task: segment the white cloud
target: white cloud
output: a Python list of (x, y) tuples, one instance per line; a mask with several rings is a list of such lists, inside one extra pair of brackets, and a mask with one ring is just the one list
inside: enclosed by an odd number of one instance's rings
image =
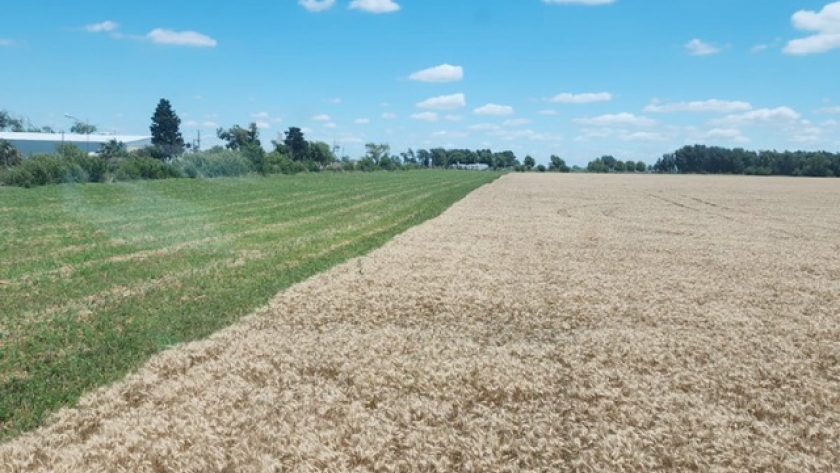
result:
[(256, 124), (257, 128), (262, 129), (266, 129), (270, 128), (270, 124), (266, 122), (261, 121), (257, 121)]
[(162, 29), (158, 28), (153, 30), (146, 35), (146, 38), (154, 43), (170, 45), (196, 47), (214, 47), (218, 44), (216, 40), (203, 34), (192, 31), (174, 31), (166, 29)]
[(324, 128), (333, 129), (337, 127), (337, 126), (335, 123), (331, 122), (323, 124)]
[(108, 32), (115, 31), (119, 27), (118, 23), (111, 21), (104, 21), (104, 22), (86, 25), (85, 28), (86, 31), (95, 33), (102, 32)]
[(382, 119), (389, 120), (393, 120), (397, 118), (396, 114), (395, 114), (391, 112), (383, 112), (381, 116)]
[(482, 123), (476, 124), (467, 127), (472, 130), (485, 131), (493, 131), (498, 130), (501, 128), (499, 125), (488, 123)]
[(547, 116), (554, 116), (558, 115), (558, 112), (554, 110), (542, 110), (538, 112), (540, 115)]
[(459, 115), (449, 114), (450, 115), (446, 115), (444, 118), (449, 121), (458, 121), (462, 120), (463, 117)]
[(216, 129), (220, 127), (220, 126), (217, 122), (213, 121), (206, 121), (202, 123), (202, 127)]
[(722, 142), (741, 143), (746, 143), (750, 141), (747, 137), (743, 135), (739, 128), (725, 127), (723, 128), (713, 128), (706, 131), (701, 134), (695, 136), (695, 140), (700, 141)]
[(354, 123), (363, 125), (365, 124), (369, 124), (370, 122), (370, 120), (366, 118), (359, 118), (355, 120)]
[(7, 47), (12, 46), (16, 43), (12, 40), (3, 38), (0, 38), (0, 47)]
[(840, 106), (827, 106), (818, 110), (819, 112), (824, 113), (829, 113), (831, 114), (840, 113)]
[(462, 66), (455, 66), (448, 64), (441, 64), (441, 65), (415, 72), (409, 76), (410, 79), (415, 81), (439, 83), (462, 81), (464, 75)]
[(439, 120), (438, 114), (434, 112), (422, 112), (411, 115), (411, 118), (416, 120), (433, 122)]
[(612, 100), (612, 95), (607, 92), (600, 92), (598, 93), (583, 93), (579, 94), (563, 93), (558, 94), (551, 98), (547, 99), (548, 102), (557, 103), (582, 104), (596, 102), (603, 102)]
[(351, 9), (356, 9), (371, 13), (377, 13), (375, 14), (396, 12), (396, 11), (400, 10), (400, 6), (392, 0), (353, 0), (348, 7)]
[(466, 106), (466, 101), (464, 93), (457, 93), (459, 94), (445, 95), (430, 98), (416, 104), (418, 107), (430, 109), (445, 110), (461, 108)]
[(477, 108), (473, 110), (473, 113), (479, 115), (484, 115), (499, 116), (510, 115), (514, 113), (513, 107), (505, 105), (501, 105), (489, 103), (483, 106)]
[(531, 123), (532, 120), (525, 118), (519, 118), (515, 119), (509, 119), (504, 121), (502, 126), (508, 127), (512, 127), (523, 126)]
[(817, 32), (810, 36), (789, 41), (783, 50), (787, 54), (802, 55), (823, 53), (833, 49), (840, 48), (840, 2), (833, 2), (828, 4), (819, 12), (807, 10), (800, 10), (792, 15), (792, 25), (799, 30)]
[(759, 44), (754, 46), (749, 50), (753, 53), (759, 53), (764, 51), (769, 48), (767, 44)]
[(751, 111), (739, 114), (728, 115), (722, 118), (709, 121), (711, 124), (716, 125), (733, 127), (742, 125), (793, 122), (800, 119), (800, 114), (788, 107), (784, 106), (771, 109), (765, 108)]
[(342, 103), (343, 100), (339, 97), (336, 97), (328, 99), (325, 101), (328, 103), (337, 105)]
[(637, 116), (633, 114), (624, 112), (626, 113), (612, 114), (607, 114), (594, 117), (577, 118), (573, 121), (579, 124), (597, 126), (652, 126), (656, 124), (656, 121), (647, 117), (641, 116)]
[(330, 121), (331, 119), (331, 117), (329, 115), (325, 114), (320, 114), (312, 117), (312, 120), (319, 121)]
[(251, 115), (252, 118), (257, 119), (268, 119), (271, 115), (267, 112), (263, 111)]
[(700, 56), (717, 54), (723, 50), (720, 47), (704, 42), (699, 39), (695, 38), (688, 42), (684, 46), (690, 53), (692, 55)]
[(714, 99), (702, 101), (676, 102), (672, 103), (663, 103), (657, 100), (653, 101), (644, 108), (645, 112), (663, 113), (672, 112), (687, 112), (710, 113), (730, 113), (750, 110), (753, 108), (751, 104), (741, 101), (731, 101)]
[(299, 0), (299, 4), (309, 11), (312, 12), (319, 12), (324, 11), (331, 8), (335, 4), (335, 0)]
[(598, 5), (605, 5), (610, 4), (615, 2), (615, 0), (543, 0), (544, 3), (553, 4), (576, 4), (593, 6)]
[(198, 127), (199, 123), (197, 121), (193, 120), (188, 120), (183, 123), (184, 127), (193, 128)]
[(662, 134), (655, 132), (638, 131), (620, 135), (620, 139), (624, 141), (663, 141), (666, 139)]
[(437, 138), (442, 137), (463, 138), (468, 136), (468, 134), (463, 132), (440, 130), (442, 131), (435, 131), (430, 135)]

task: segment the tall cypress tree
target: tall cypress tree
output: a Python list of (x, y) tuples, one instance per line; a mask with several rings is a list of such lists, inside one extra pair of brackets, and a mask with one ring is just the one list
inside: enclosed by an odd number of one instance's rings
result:
[(169, 101), (165, 99), (161, 99), (157, 106), (154, 114), (152, 118), (152, 124), (150, 128), (152, 137), (152, 144), (159, 152), (162, 158), (170, 158), (183, 152), (184, 148), (184, 141), (179, 129), (181, 121), (173, 109)]

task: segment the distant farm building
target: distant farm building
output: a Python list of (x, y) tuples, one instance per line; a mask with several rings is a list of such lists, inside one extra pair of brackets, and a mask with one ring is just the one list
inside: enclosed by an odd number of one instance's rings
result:
[(451, 166), (456, 169), (479, 171), (489, 170), (489, 166), (486, 164), (463, 164), (457, 163)]
[(46, 154), (55, 153), (57, 145), (66, 144), (71, 144), (88, 153), (97, 153), (102, 145), (112, 140), (124, 143), (128, 151), (139, 149), (146, 146), (151, 145), (151, 136), (116, 135), (100, 134), (48, 133), (16, 132), (0, 132), (0, 139), (8, 141), (24, 156), (30, 156), (34, 154)]

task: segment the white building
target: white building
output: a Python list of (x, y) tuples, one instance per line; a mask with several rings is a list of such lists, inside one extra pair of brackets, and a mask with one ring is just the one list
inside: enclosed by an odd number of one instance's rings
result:
[(151, 136), (116, 135), (104, 134), (44, 133), (20, 132), (0, 132), (0, 139), (8, 141), (24, 156), (30, 156), (34, 154), (50, 154), (56, 152), (56, 146), (62, 144), (72, 144), (88, 153), (94, 153), (99, 151), (101, 145), (113, 140), (123, 143), (129, 151), (151, 145)]
[(489, 166), (486, 164), (478, 164), (480, 163), (472, 164), (463, 164), (457, 163), (451, 166), (457, 169), (463, 169), (468, 170), (481, 171), (488, 170)]

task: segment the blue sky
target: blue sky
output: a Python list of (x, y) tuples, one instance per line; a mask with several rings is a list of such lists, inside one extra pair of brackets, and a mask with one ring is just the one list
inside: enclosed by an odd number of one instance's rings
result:
[(683, 145), (698, 143), (755, 149), (840, 149), (840, 2), (777, 0), (260, 0), (223, 6), (195, 0), (87, 0), (83, 2), (31, 0), (4, 3), (0, 38), (0, 108), (29, 119), (33, 125), (67, 129), (72, 125), (65, 112), (92, 122), (103, 131), (146, 135), (157, 100), (167, 97), (182, 120), (182, 132), (189, 141), (201, 130), (204, 146), (214, 144), (215, 127), (258, 122), (265, 145), (291, 125), (303, 128), (308, 138), (338, 143), (350, 156), (362, 155), (365, 142), (390, 143), (393, 152), (435, 146), (508, 149), (546, 164), (551, 153), (581, 165), (602, 154), (648, 162)]

